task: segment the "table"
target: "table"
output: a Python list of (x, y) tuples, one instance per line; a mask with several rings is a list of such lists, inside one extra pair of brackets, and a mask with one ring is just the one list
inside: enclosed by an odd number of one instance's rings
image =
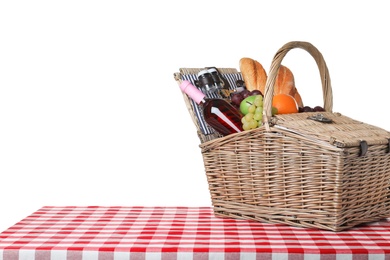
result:
[(28, 259), (39, 260), (56, 259), (79, 260), (160, 259), (323, 259), (390, 259), (390, 219), (365, 225), (341, 232), (335, 232), (262, 223), (246, 220), (239, 220), (215, 217), (211, 207), (170, 207), (120, 206), (44, 206), (0, 234), (0, 260)]

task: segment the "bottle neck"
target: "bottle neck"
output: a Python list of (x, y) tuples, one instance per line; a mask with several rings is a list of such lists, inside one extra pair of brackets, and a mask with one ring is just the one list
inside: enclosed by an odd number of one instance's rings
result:
[(185, 93), (198, 104), (199, 104), (203, 101), (202, 100), (207, 96), (203, 93), (188, 81), (186, 80), (184, 80), (180, 85), (180, 89)]
[(206, 104), (208, 100), (209, 102), (210, 98), (209, 98), (205, 96), (205, 97), (200, 100), (199, 99), (198, 105), (202, 106)]

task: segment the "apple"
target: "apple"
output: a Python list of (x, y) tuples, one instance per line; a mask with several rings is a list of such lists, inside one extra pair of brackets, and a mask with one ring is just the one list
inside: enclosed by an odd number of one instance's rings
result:
[(242, 100), (240, 104), (240, 112), (244, 115), (246, 115), (248, 112), (248, 108), (253, 104), (255, 99), (256, 99), (256, 95), (252, 95), (254, 96), (249, 96)]

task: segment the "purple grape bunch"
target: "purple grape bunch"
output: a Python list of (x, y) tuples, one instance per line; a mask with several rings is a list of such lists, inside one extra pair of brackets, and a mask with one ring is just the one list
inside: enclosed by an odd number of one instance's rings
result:
[(263, 96), (263, 95), (260, 90), (255, 89), (255, 90), (250, 91), (246, 89), (244, 89), (244, 90), (240, 92), (236, 92), (231, 94), (231, 102), (237, 107), (239, 107), (242, 100), (249, 96), (259, 95)]

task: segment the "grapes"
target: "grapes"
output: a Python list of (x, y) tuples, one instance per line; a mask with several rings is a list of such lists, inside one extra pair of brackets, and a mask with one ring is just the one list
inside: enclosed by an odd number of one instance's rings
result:
[[(256, 89), (251, 91), (245, 89), (240, 92), (236, 92), (231, 94), (231, 100), (232, 104), (236, 106), (240, 110), (243, 115), (241, 119), (242, 126), (245, 131), (257, 128), (262, 126), (263, 112), (263, 95), (261, 91)], [(241, 109), (241, 104), (244, 99), (250, 96), (255, 97), (243, 105), (245, 109)], [(278, 110), (274, 107), (272, 107), (272, 115), (276, 115)]]
[(250, 93), (250, 95), (259, 95), (263, 96), (262, 92), (260, 90), (254, 89), (256, 90), (252, 90)]
[[(263, 117), (263, 96), (261, 95), (255, 95), (254, 98), (253, 103), (250, 104), (248, 108), (248, 113), (243, 116), (241, 120), (243, 128), (245, 131), (257, 128), (262, 126), (263, 125), (262, 121)], [(274, 107), (272, 107), (272, 115), (276, 115), (278, 110)]]
[(257, 106), (255, 112), (255, 114), (258, 113), (262, 114), (263, 112), (263, 106), (261, 105), (262, 106)]
[(323, 107), (319, 106), (315, 106), (313, 109), (314, 113), (315, 112), (325, 111)]
[(255, 97), (252, 104), (248, 107), (248, 112), (247, 114), (243, 116), (241, 121), (243, 125), (243, 129), (246, 130), (250, 130), (262, 126), (263, 110), (263, 96), (261, 95), (257, 95), (253, 96)]
[(257, 107), (262, 107), (263, 105), (263, 98), (256, 98), (254, 101), (254, 105)]
[(278, 115), (278, 109), (276, 107), (272, 107), (272, 116), (276, 115), (277, 113)]
[[(255, 89), (255, 90), (250, 91), (246, 89), (245, 89), (240, 92), (235, 92), (231, 94), (231, 98), (230, 98), (233, 105), (234, 105), (237, 107), (239, 107), (242, 100), (244, 100), (246, 97), (251, 96), (259, 95), (263, 96), (260, 90)], [(256, 106), (261, 106), (260, 104)]]
[(255, 104), (253, 104), (249, 106), (248, 111), (250, 113), (254, 113), (257, 107)]
[(253, 120), (250, 121), (249, 126), (250, 129), (254, 129), (258, 127), (258, 122), (257, 121), (253, 119)]
[(250, 96), (250, 91), (246, 89), (240, 92), (243, 99), (244, 99), (249, 96)]
[(326, 110), (324, 108), (320, 106), (316, 106), (313, 108), (309, 106), (305, 106), (303, 107), (299, 107), (299, 111), (300, 113), (307, 112), (321, 112)]
[(262, 115), (263, 117), (262, 113), (255, 113), (253, 117), (253, 119), (257, 121), (261, 121), (262, 119)]
[(308, 106), (304, 106), (303, 108), (303, 112), (313, 112), (313, 109), (312, 108)]
[(245, 131), (250, 130), (252, 129), (250, 123), (248, 122), (244, 122), (243, 124), (243, 128)]
[(241, 92), (237, 93), (233, 93), (231, 96), (231, 101), (235, 106), (239, 107), (241, 102), (243, 99)]
[(249, 113), (244, 116), (245, 117), (245, 121), (248, 122), (252, 121), (254, 114), (253, 113)]

